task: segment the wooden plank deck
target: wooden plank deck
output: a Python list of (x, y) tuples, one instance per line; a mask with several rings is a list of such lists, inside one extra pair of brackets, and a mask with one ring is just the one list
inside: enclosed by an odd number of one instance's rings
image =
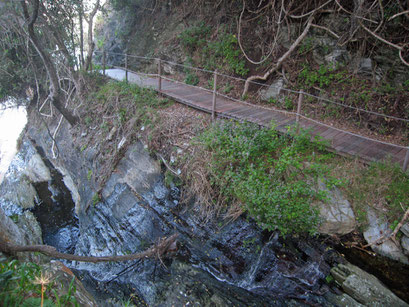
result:
[[(403, 165), (407, 149), (370, 140), (343, 132), (331, 127), (310, 121), (306, 119), (302, 118), (299, 123), (301, 128), (310, 129), (313, 136), (320, 136), (324, 139), (328, 140), (330, 144), (330, 149), (342, 155), (351, 156), (357, 156), (361, 159), (368, 161), (375, 161), (390, 158), (392, 161)], [(273, 120), (278, 131), (282, 133), (286, 133), (289, 126), (295, 125), (295, 116), (271, 109), (262, 108), (262, 107), (239, 102), (217, 95), (216, 110), (217, 115), (221, 117), (251, 122), (268, 127)], [(208, 113), (212, 112), (212, 105), (213, 93), (199, 88), (180, 83), (162, 79), (162, 94), (181, 103)], [(128, 72), (128, 78), (129, 82), (134, 83), (140, 86), (158, 90), (158, 81), (156, 78), (143, 76), (132, 72)], [(120, 81), (125, 80), (125, 70), (119, 69), (106, 69), (106, 75), (112, 78)]]

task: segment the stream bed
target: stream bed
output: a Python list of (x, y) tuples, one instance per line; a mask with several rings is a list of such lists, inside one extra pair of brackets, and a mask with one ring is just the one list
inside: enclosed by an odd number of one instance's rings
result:
[[(41, 227), (43, 241), (64, 252), (90, 256), (120, 255), (142, 252), (163, 238), (175, 233), (179, 234), (177, 245), (172, 252), (161, 258), (145, 259), (126, 262), (91, 263), (77, 262), (65, 262), (83, 282), (89, 292), (94, 295), (100, 306), (123, 306), (127, 300), (139, 306), (334, 306), (333, 297), (341, 294), (334, 285), (327, 282), (332, 267), (344, 261), (338, 252), (323, 240), (306, 236), (280, 238), (277, 233), (264, 231), (244, 215), (229, 224), (220, 218), (206, 223), (201, 218), (194, 200), (188, 205), (179, 203), (179, 191), (176, 187), (166, 188), (161, 167), (146, 151), (140, 142), (131, 146), (101, 191), (97, 202), (83, 204), (77, 215), (69, 190), (65, 187), (62, 176), (47, 159), (42, 149), (24, 142), (23, 151), (26, 155), (20, 158), (20, 167), (29, 162), (36, 151), (42, 156), (44, 164), (49, 168), (51, 176), (45, 181), (39, 181), (34, 184), (36, 194), (34, 206), (28, 210), (34, 214)], [(86, 175), (79, 176), (76, 182), (89, 181)], [(13, 181), (9, 175), (5, 184), (9, 186)], [(93, 199), (90, 190), (88, 199)], [(25, 209), (20, 212), (12, 212), (21, 215)]]

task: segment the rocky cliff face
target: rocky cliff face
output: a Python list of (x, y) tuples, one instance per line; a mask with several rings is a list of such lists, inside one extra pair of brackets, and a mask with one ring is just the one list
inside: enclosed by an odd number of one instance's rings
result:
[[(165, 306), (194, 304), (206, 306), (223, 306), (227, 305), (244, 306), (254, 305), (283, 306), (298, 306), (301, 300), (310, 304), (329, 305), (341, 299), (336, 294), (321, 296), (331, 288), (325, 281), (332, 266), (341, 261), (336, 252), (318, 241), (307, 238), (280, 239), (276, 233), (263, 232), (255, 223), (242, 217), (231, 223), (225, 223), (222, 219), (203, 224), (194, 203), (182, 206), (178, 200), (178, 189), (165, 187), (159, 163), (150, 156), (142, 143), (138, 142), (130, 145), (112, 174), (104, 186), (98, 186), (95, 179), (98, 175), (98, 144), (91, 144), (84, 150), (76, 149), (76, 139), (82, 134), (64, 123), (56, 139), (59, 150), (59, 157), (54, 160), (50, 150), (51, 146), (46, 129), (29, 126), (26, 135), (33, 141), (24, 143), (21, 153), (31, 152), (23, 159), (31, 172), (23, 171), (30, 178), (29, 183), (20, 178), (16, 180), (27, 186), (38, 181), (52, 183), (52, 173), (58, 170), (75, 201), (75, 208), (67, 202), (71, 215), (78, 216), (79, 222), (66, 215), (67, 223), (56, 225), (60, 229), (49, 243), (64, 251), (72, 251), (80, 255), (117, 255), (141, 252), (163, 237), (179, 232), (179, 242), (172, 253), (161, 259), (145, 259), (128, 263), (111, 263), (95, 264), (70, 262), (65, 264), (76, 271), (100, 300), (97, 304), (111, 306), (115, 300), (107, 300), (113, 297), (125, 297), (131, 295), (155, 306)], [(31, 227), (35, 227), (37, 235), (25, 240), (22, 244), (41, 243), (41, 234), (38, 223), (27, 222)], [(23, 189), (34, 193), (19, 193), (32, 201), (38, 198), (39, 192), (33, 187)], [(19, 206), (1, 206), (15, 209), (19, 218), (23, 216), (21, 209), (35, 220), (30, 211), (24, 210)], [(42, 237), (55, 228), (40, 222), (43, 232)], [(38, 205), (20, 199), (10, 201), (32, 207)], [(109, 295), (96, 291), (97, 287), (105, 288)], [(6, 186), (13, 186), (9, 175)], [(7, 224), (17, 229), (13, 221)], [(342, 295), (353, 301), (348, 295)]]
[[(222, 220), (209, 224), (203, 224), (193, 205), (185, 207), (178, 203), (178, 189), (169, 189), (164, 186), (160, 165), (151, 158), (140, 142), (129, 147), (116, 169), (103, 187), (97, 187), (92, 179), (98, 176), (96, 146), (91, 145), (82, 152), (77, 149), (69, 127), (65, 125), (56, 139), (59, 149), (59, 158), (53, 161), (48, 153), (50, 148), (47, 132), (28, 127), (28, 135), (36, 141), (36, 146), (42, 148), (56, 169), (64, 170), (65, 177), (69, 177), (74, 193), (78, 192), (76, 207), (79, 219), (79, 235), (75, 250), (77, 254), (94, 256), (133, 253), (142, 251), (162, 237), (175, 233), (180, 234), (177, 254), (162, 260), (148, 259), (131, 263), (112, 263), (100, 264), (70, 263), (71, 267), (81, 272), (86, 272), (95, 280), (106, 283), (111, 280), (118, 283), (129, 285), (136, 294), (150, 304), (178, 305), (192, 303), (207, 305), (213, 302), (224, 305), (246, 305), (250, 302), (255, 305), (266, 304), (279, 305), (293, 297), (313, 302), (322, 302), (318, 294), (333, 262), (333, 250), (325, 251), (325, 247), (317, 243), (298, 240), (286, 246), (277, 235), (264, 233), (253, 223), (241, 218), (232, 223), (225, 225)], [(99, 196), (95, 199), (96, 189), (101, 189)], [(89, 176), (89, 168), (94, 175)]]

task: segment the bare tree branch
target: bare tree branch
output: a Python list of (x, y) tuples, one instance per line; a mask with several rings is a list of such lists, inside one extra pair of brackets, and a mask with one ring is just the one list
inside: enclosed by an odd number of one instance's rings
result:
[(126, 255), (112, 256), (102, 256), (98, 257), (88, 256), (82, 256), (63, 253), (58, 252), (54, 247), (46, 245), (33, 245), (23, 246), (11, 244), (4, 241), (0, 238), (0, 251), (9, 254), (20, 252), (38, 252), (53, 258), (64, 259), (74, 261), (98, 263), (98, 262), (121, 261), (128, 261), (132, 260), (156, 257), (160, 258), (160, 257), (168, 252), (176, 249), (176, 240), (179, 234), (175, 234), (170, 237), (161, 239), (158, 244), (154, 245), (145, 251), (140, 253)]
[(397, 17), (400, 17), (398, 16), (409, 14), (409, 10), (405, 10), (407, 11), (400, 12), (394, 15), (387, 20), (390, 21)]
[(258, 80), (266, 80), (269, 76), (280, 68), (283, 63), (291, 54), (306, 36), (308, 34), (309, 30), (311, 27), (314, 16), (313, 14), (309, 19), (306, 26), (301, 34), (294, 42), (283, 56), (280, 57), (275, 65), (262, 76), (257, 75), (255, 76), (250, 76), (250, 77), (246, 79), (244, 88), (242, 96), (244, 96), (247, 94), (249, 87), (251, 81)]

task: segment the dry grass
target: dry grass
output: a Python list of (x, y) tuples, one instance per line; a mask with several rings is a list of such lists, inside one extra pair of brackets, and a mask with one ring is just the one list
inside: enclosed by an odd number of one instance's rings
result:
[[(210, 116), (178, 104), (175, 104), (158, 112), (161, 119), (159, 125), (148, 131), (144, 135), (145, 140), (151, 150), (160, 154), (165, 160), (168, 168), (172, 167), (171, 173), (176, 169), (180, 170), (180, 178), (184, 183), (181, 189), (181, 199), (182, 203), (189, 203), (194, 200), (194, 208), (198, 213), (201, 220), (206, 223), (218, 216), (227, 208), (227, 212), (222, 216), (226, 219), (233, 220), (244, 212), (239, 205), (232, 205), (226, 206), (226, 201), (214, 187), (210, 181), (209, 165), (212, 158), (211, 153), (205, 150), (195, 141), (195, 137), (202, 131), (208, 128), (211, 122)], [(171, 161), (175, 161), (174, 165), (171, 165)]]

